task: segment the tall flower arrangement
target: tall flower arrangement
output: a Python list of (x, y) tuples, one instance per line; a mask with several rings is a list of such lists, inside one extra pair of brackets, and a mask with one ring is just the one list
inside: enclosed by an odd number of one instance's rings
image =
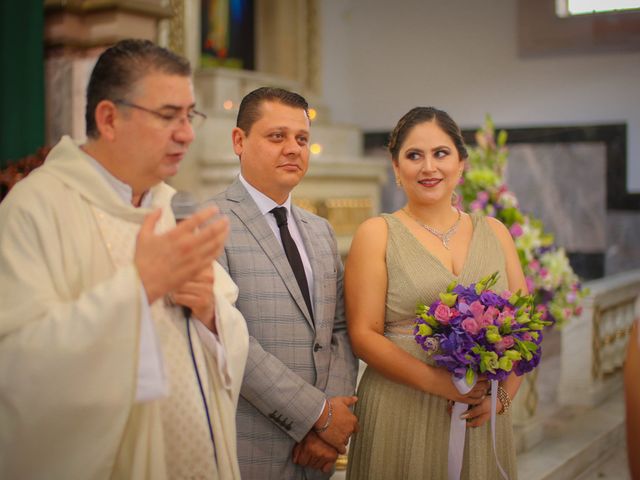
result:
[(543, 319), (560, 327), (581, 310), (581, 301), (587, 292), (583, 289), (577, 276), (571, 267), (564, 249), (555, 245), (553, 235), (545, 231), (541, 221), (523, 212), (514, 193), (510, 191), (505, 183), (504, 172), (508, 160), (507, 133), (503, 130), (496, 134), (494, 125), (490, 117), (486, 117), (484, 126), (476, 132), (476, 146), (468, 149), (467, 170), (460, 187), (462, 205), (467, 211), (474, 212), (480, 211), (487, 215), (496, 217), (508, 227), (514, 239), (530, 293), (534, 295), (535, 302), (544, 312)]

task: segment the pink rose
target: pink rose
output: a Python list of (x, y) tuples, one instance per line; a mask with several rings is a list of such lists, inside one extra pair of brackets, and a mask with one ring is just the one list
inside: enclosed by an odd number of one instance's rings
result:
[(481, 302), (477, 301), (475, 301), (470, 304), (469, 309), (469, 310), (473, 316), (476, 320), (480, 318), (484, 312), (484, 307)]
[(448, 325), (451, 318), (451, 310), (446, 304), (441, 303), (437, 307), (434, 313), (435, 318), (443, 325)]
[(479, 211), (480, 211), (483, 209), (484, 205), (480, 202), (476, 200), (475, 199), (472, 203), (471, 201), (470, 207), (472, 212)]
[(524, 233), (522, 228), (519, 224), (515, 223), (514, 223), (509, 230), (511, 234), (514, 238), (520, 237)]
[(468, 333), (474, 335), (475, 335), (479, 332), (481, 327), (478, 324), (473, 318), (465, 318), (467, 319), (463, 320), (461, 324), (463, 329)]
[(495, 344), (496, 351), (500, 352), (501, 353), (510, 348), (514, 346), (515, 342), (512, 336), (504, 336), (500, 341)]
[(510, 317), (513, 318), (513, 310), (508, 308), (505, 308), (503, 312), (500, 313), (496, 319), (495, 323), (499, 326), (502, 326), (506, 318)]
[(489, 315), (485, 313), (480, 318), (476, 319), (476, 321), (480, 327), (487, 327), (491, 325), (493, 325), (493, 318)]
[(535, 286), (534, 282), (530, 277), (526, 277), (526, 280), (527, 288), (529, 292), (533, 292), (535, 290)]
[(523, 335), (523, 339), (526, 341), (531, 341), (532, 339), (532, 337), (530, 333), (528, 332), (524, 332)]
[(500, 295), (502, 299), (508, 300), (511, 298), (512, 294), (513, 293), (508, 290), (504, 290)]

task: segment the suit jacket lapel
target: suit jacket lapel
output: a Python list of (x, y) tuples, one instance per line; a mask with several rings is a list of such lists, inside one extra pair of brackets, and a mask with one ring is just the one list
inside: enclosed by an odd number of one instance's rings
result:
[[(272, 263), (295, 301), (298, 305), (311, 327), (315, 329), (301, 292), (282, 246), (276, 237), (257, 206), (242, 184), (236, 179), (232, 185), (227, 189), (227, 200), (236, 203), (230, 209), (245, 226), (248, 233), (253, 236)], [(305, 238), (305, 247), (308, 242)]]
[(313, 273), (314, 279), (313, 304), (316, 327), (318, 327), (324, 317), (324, 303), (317, 300), (324, 298), (324, 279), (327, 266), (320, 260), (317, 242), (320, 238), (324, 238), (323, 232), (316, 232), (313, 224), (308, 222), (300, 208), (292, 206), (292, 214), (296, 222), (303, 240)]

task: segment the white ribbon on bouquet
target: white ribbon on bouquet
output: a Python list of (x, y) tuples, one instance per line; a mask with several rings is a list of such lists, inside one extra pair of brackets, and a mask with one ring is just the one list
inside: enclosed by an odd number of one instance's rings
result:
[[(449, 439), (448, 454), (448, 480), (459, 480), (461, 474), (466, 432), (466, 420), (460, 418), (468, 408), (467, 404), (459, 402), (455, 402), (452, 409)], [(496, 418), (498, 382), (492, 379), (491, 384), (491, 430), (492, 434), (493, 450), (497, 466), (504, 479), (508, 480), (508, 476), (499, 461), (496, 450), (495, 429)], [(459, 392), (463, 395), (467, 394), (474, 387), (475, 383), (468, 385), (464, 377), (459, 379), (454, 377), (453, 382)]]

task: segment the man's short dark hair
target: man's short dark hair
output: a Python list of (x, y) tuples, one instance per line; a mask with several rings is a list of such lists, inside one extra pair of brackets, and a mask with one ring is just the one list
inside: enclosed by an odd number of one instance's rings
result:
[(191, 68), (189, 62), (184, 58), (148, 40), (134, 39), (126, 39), (117, 43), (103, 52), (98, 59), (90, 78), (87, 88), (87, 101), (85, 114), (86, 126), (86, 135), (90, 138), (97, 138), (99, 134), (95, 120), (95, 110), (99, 102), (103, 100), (122, 100), (134, 89), (137, 82), (149, 73), (162, 73), (187, 77), (191, 75)]
[(304, 97), (296, 93), (281, 88), (269, 87), (261, 87), (247, 94), (242, 100), (238, 112), (236, 126), (241, 129), (248, 135), (252, 126), (261, 116), (260, 108), (263, 103), (268, 101), (273, 102), (277, 102), (290, 107), (303, 109), (308, 117), (308, 104)]

